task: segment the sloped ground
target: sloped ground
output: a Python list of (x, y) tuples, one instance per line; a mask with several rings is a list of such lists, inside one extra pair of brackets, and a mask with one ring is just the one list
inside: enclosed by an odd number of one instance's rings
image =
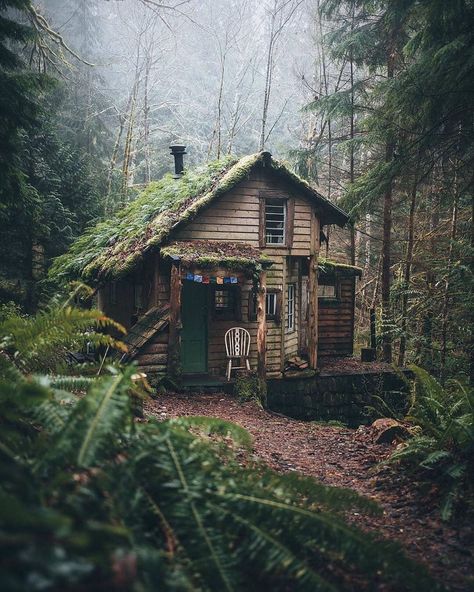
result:
[(398, 540), (412, 558), (427, 564), (433, 575), (441, 580), (450, 590), (458, 592), (474, 590), (474, 526), (466, 520), (449, 527), (441, 521), (436, 510), (436, 492), (425, 488), (393, 469), (375, 467), (390, 454), (394, 445), (375, 445), (368, 427), (355, 430), (295, 420), (262, 410), (250, 403), (241, 404), (235, 398), (221, 394), (189, 394), (184, 395), (164, 395), (146, 404), (146, 413), (160, 419), (186, 415), (207, 415), (232, 421), (247, 429), (254, 438), (254, 454), (278, 472), (297, 471), (314, 477), (326, 484), (350, 488), (377, 501), (383, 509), (383, 516), (369, 518), (355, 514), (348, 518), (365, 529), (376, 529), (386, 538)]

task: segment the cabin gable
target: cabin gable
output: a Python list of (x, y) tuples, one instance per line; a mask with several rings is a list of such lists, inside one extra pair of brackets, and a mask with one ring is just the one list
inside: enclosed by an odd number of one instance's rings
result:
[[(309, 256), (316, 246), (316, 221), (311, 219), (317, 216), (317, 208), (308, 198), (289, 184), (281, 181), (273, 172), (263, 170), (252, 171), (249, 176), (229, 191), (219, 197), (196, 215), (194, 219), (180, 227), (171, 237), (175, 240), (221, 240), (241, 242), (261, 248), (263, 253), (270, 257), (293, 256)], [(265, 223), (265, 201), (272, 198), (285, 200), (287, 206), (285, 231), (290, 241), (283, 246), (266, 244), (262, 239), (263, 227)]]

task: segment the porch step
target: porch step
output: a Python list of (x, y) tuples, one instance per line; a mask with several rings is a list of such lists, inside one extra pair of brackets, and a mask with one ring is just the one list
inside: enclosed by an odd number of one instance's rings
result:
[(224, 377), (205, 375), (188, 375), (182, 377), (181, 383), (184, 390), (202, 390), (204, 389), (212, 391), (220, 391), (228, 393), (232, 393), (234, 381), (233, 380), (229, 381)]

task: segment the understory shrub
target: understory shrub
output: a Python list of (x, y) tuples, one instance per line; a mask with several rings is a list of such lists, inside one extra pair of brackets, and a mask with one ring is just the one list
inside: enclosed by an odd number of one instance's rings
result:
[[(130, 590), (140, 592), (160, 590), (292, 590), (323, 591), (371, 589), (432, 591), (438, 589), (423, 569), (406, 558), (397, 545), (378, 539), (344, 522), (343, 513), (349, 510), (376, 514), (377, 505), (349, 490), (328, 487), (296, 474), (279, 475), (253, 462), (250, 455), (242, 463), (242, 451), (250, 447), (250, 436), (241, 427), (211, 418), (181, 418), (164, 422), (135, 420), (132, 412), (133, 368), (108, 368), (105, 375), (97, 379), (29, 373), (14, 361), (27, 355), (29, 333), (33, 347), (39, 333), (32, 318), (28, 330), (23, 326), (19, 350), (15, 348), (14, 334), (0, 336), (8, 351), (0, 350), (0, 577), (3, 590), (89, 590)], [(75, 396), (71, 389), (85, 389), (85, 396)], [(222, 437), (234, 443), (231, 447), (218, 442)]]
[(445, 387), (420, 367), (411, 366), (416, 378), (412, 392), (411, 405), (406, 419), (419, 428), (419, 433), (398, 448), (391, 457), (389, 462), (398, 462), (417, 472), (418, 476), (438, 483), (441, 493), (441, 514), (444, 519), (451, 518), (455, 510), (467, 505), (472, 509), (474, 505), (474, 392), (457, 381), (449, 381)]
[(261, 397), (259, 381), (256, 372), (240, 372), (236, 379), (234, 386), (234, 392), (240, 402), (245, 402), (250, 401), (255, 402), (261, 405)]

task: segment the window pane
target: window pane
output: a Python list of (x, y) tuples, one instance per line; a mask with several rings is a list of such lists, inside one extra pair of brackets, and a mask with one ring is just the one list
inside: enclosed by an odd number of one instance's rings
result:
[(266, 316), (268, 317), (273, 316), (271, 317), (275, 316), (276, 312), (276, 294), (274, 293), (267, 293), (266, 296)]
[(215, 294), (215, 310), (229, 310), (233, 305), (233, 300), (232, 298), (233, 294), (229, 290), (225, 289), (216, 289)]
[(286, 326), (288, 331), (293, 331), (295, 327), (295, 284), (289, 284), (287, 291), (287, 319)]
[(335, 298), (336, 296), (336, 290), (335, 285), (323, 285), (319, 284), (318, 287), (318, 297), (321, 298)]
[(266, 200), (265, 205), (265, 228), (266, 244), (284, 244), (285, 240), (286, 207), (286, 201), (276, 200)]

